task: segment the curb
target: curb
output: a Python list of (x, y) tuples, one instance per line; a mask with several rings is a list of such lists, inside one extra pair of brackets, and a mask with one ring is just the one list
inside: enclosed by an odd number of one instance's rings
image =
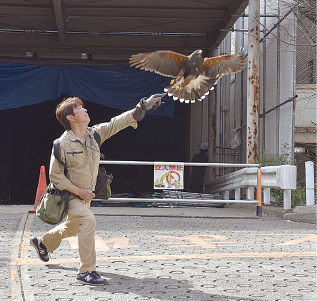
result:
[[(275, 217), (283, 219), (284, 214), (288, 213), (292, 213), (293, 211), (292, 209), (288, 210), (284, 209), (281, 207), (273, 205), (267, 205), (263, 206), (262, 204), (262, 213), (266, 214), (266, 215)], [(256, 204), (252, 204), (243, 203), (239, 204), (235, 204), (227, 205), (234, 208), (243, 208), (254, 211), (256, 210)]]
[[(285, 220), (289, 220), (290, 221), (306, 223), (317, 224), (316, 211), (317, 205), (309, 206), (297, 206), (291, 209), (287, 210), (281, 207), (273, 205), (262, 206), (262, 213), (271, 216)], [(228, 206), (232, 207), (239, 208), (247, 208), (251, 210), (255, 210), (256, 205), (252, 204), (234, 204)]]
[(287, 213), (283, 215), (283, 220), (288, 220), (297, 222), (299, 221), (305, 223), (317, 224), (316, 219), (316, 214), (314, 213)]
[(317, 216), (316, 212), (317, 208), (317, 205), (314, 205), (310, 206), (299, 206), (295, 207), (292, 213), (285, 214), (283, 217), (283, 219), (287, 220), (296, 221), (301, 220), (299, 221), (307, 223), (316, 224), (317, 222)]

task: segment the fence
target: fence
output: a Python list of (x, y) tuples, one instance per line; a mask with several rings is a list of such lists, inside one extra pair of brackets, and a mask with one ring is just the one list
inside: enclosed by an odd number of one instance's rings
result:
[[(240, 197), (233, 200), (229, 200), (229, 194), (225, 194), (224, 200), (214, 199), (210, 199), (203, 196), (197, 197), (196, 201), (200, 203), (252, 203), (257, 204), (256, 211), (256, 216), (262, 216), (262, 208), (261, 185), (261, 169), (259, 164), (241, 164), (219, 163), (213, 163), (175, 162), (162, 162), (140, 161), (119, 161), (101, 160), (100, 164), (122, 165), (120, 164), (129, 165), (179, 165), (180, 163), (186, 166), (204, 166), (208, 167), (241, 168), (247, 169), (251, 167), (256, 167), (256, 173), (255, 180), (258, 193), (257, 196), (257, 200), (240, 200)], [(179, 203), (181, 198), (174, 198), (170, 197), (168, 198), (162, 198), (158, 199), (154, 198), (153, 199), (149, 198), (110, 198), (106, 201), (110, 203), (113, 202), (157, 202), (158, 200), (161, 202), (166, 201), (166, 203)], [(196, 199), (192, 197), (187, 199), (182, 197), (181, 201), (183, 203), (191, 203)], [(221, 177), (217, 179), (224, 178)]]

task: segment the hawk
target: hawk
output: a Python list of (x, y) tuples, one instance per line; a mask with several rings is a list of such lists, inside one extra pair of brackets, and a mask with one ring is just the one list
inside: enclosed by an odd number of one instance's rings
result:
[(240, 72), (247, 64), (246, 55), (242, 51), (232, 55), (229, 54), (213, 57), (202, 58), (202, 50), (197, 50), (188, 56), (168, 50), (169, 51), (158, 51), (147, 53), (141, 53), (130, 56), (129, 62), (131, 67), (139, 68), (146, 71), (154, 72), (163, 76), (175, 78), (171, 82), (169, 86), (163, 90), (176, 101), (177, 99), (181, 102), (189, 103), (204, 99), (209, 92), (221, 77), (226, 74)]

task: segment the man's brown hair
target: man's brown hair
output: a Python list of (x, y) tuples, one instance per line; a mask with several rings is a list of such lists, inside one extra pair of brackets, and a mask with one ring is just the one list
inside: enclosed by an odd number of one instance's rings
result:
[(74, 108), (81, 106), (83, 107), (83, 101), (77, 97), (70, 97), (66, 99), (65, 99), (59, 104), (58, 105), (56, 109), (56, 117), (66, 130), (70, 130), (71, 128), (70, 124), (67, 118), (65, 117), (68, 115), (73, 115), (74, 117)]

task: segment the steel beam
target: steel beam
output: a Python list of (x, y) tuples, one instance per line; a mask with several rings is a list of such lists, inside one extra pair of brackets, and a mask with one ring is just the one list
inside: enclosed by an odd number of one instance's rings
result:
[(59, 42), (62, 45), (66, 44), (65, 43), (65, 31), (63, 15), (61, 4), (61, 0), (53, 0), (55, 15), (56, 23), (58, 32)]
[(0, 48), (9, 49), (12, 51), (21, 49), (26, 46), (35, 51), (40, 52), (43, 50), (47, 52), (56, 52), (60, 51), (65, 52), (89, 52), (83, 49), (91, 49), (92, 53), (107, 49), (115, 51), (121, 50), (140, 51), (154, 51), (160, 49), (169, 49), (181, 51), (183, 53), (189, 51), (188, 54), (197, 49), (197, 45), (200, 45), (200, 48), (205, 49), (210, 48), (210, 41), (204, 36), (166, 36), (144, 35), (90, 35), (87, 33), (76, 33), (70, 34), (66, 33), (66, 41), (64, 45), (58, 44), (57, 32), (43, 34), (39, 33), (19, 33), (0, 33)]
[[(113, 18), (128, 18), (132, 20), (140, 18), (170, 19), (177, 20), (187, 19), (188, 20), (202, 20), (221, 21), (226, 15), (226, 10), (219, 8), (210, 8), (212, 9), (177, 7), (171, 8), (145, 7), (115, 7), (105, 6), (101, 7), (99, 6), (95, 7), (65, 6), (63, 9), (64, 16), (68, 19), (85, 19), (89, 18), (98, 21), (98, 19), (102, 19), (110, 17)], [(38, 17), (43, 18), (45, 17), (54, 18), (53, 12), (50, 6), (23, 6), (1, 5), (0, 3), (0, 16), (20, 16), (18, 17), (28, 16), (36, 18)], [(60, 0), (57, 1), (53, 0), (54, 7), (59, 5)]]
[(174, 7), (176, 8), (168, 8), (132, 7), (122, 7), (119, 9), (116, 7), (66, 7), (65, 10), (65, 14), (69, 19), (74, 18), (91, 18), (95, 19), (108, 17), (117, 18), (125, 18), (134, 19), (143, 18), (168, 19), (179, 20), (183, 19), (194, 20), (214, 20), (218, 21), (223, 19), (225, 15), (225, 11), (221, 9), (212, 9), (190, 8)]
[[(223, 24), (222, 28), (225, 29), (230, 29), (234, 24), (237, 21), (238, 17), (232, 17), (232, 15), (238, 15), (242, 14), (248, 5), (249, 0), (244, 0), (242, 3), (238, 1), (233, 1), (230, 7), (229, 7), (227, 11), (227, 15), (223, 18), (222, 24)], [(219, 46), (222, 40), (223, 40), (227, 33), (222, 31), (220, 35), (216, 35), (217, 37), (215, 41), (213, 42), (213, 46), (215, 47)]]

